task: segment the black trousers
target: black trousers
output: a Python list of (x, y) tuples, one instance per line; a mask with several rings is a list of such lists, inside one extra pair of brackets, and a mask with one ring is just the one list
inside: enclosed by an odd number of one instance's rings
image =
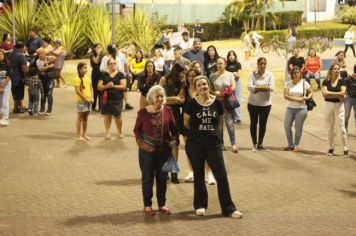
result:
[(345, 44), (345, 46), (344, 53), (346, 58), (346, 52), (347, 52), (349, 47), (352, 49), (354, 57), (356, 57), (355, 51), (354, 44)]
[(194, 208), (196, 209), (208, 207), (208, 194), (205, 182), (205, 168), (204, 170), (205, 160), (208, 163), (217, 182), (218, 194), (221, 209), (224, 216), (229, 216), (237, 209), (232, 201), (229, 186), (227, 175), (224, 162), (221, 143), (219, 137), (209, 136), (204, 137), (196, 138), (188, 138), (186, 145), (186, 153), (191, 162), (194, 173)]
[(101, 95), (100, 90), (99, 92), (97, 88), (98, 84), (98, 78), (93, 78), (92, 76), (92, 81), (93, 97), (92, 110), (94, 110), (94, 108), (95, 110), (97, 103), (100, 111), (101, 109)]
[[(254, 145), (262, 145), (266, 130), (266, 126), (269, 114), (271, 109), (271, 105), (267, 106), (256, 106), (249, 104), (248, 105), (248, 109), (250, 117), (250, 123), (251, 121), (250, 128), (250, 134)], [(259, 124), (259, 128), (258, 141), (257, 139), (257, 124)]]
[(152, 207), (153, 187), (154, 179), (156, 179), (156, 194), (158, 206), (161, 207), (165, 206), (166, 201), (167, 179), (167, 173), (162, 171), (162, 168), (168, 157), (171, 153), (171, 149), (166, 150), (161, 152), (157, 152), (152, 154), (139, 149), (139, 163), (142, 175), (142, 188), (144, 207)]

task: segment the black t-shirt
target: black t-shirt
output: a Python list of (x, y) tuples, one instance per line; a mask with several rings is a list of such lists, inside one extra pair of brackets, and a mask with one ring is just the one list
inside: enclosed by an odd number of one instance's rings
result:
[(24, 73), (22, 69), (22, 66), (27, 65), (27, 61), (23, 53), (15, 49), (12, 53), (9, 54), (8, 59), (10, 64), (11, 70), (11, 79), (24, 79)]
[[(110, 77), (109, 73), (107, 73), (105, 72), (100, 80), (104, 81), (103, 82), (103, 85), (105, 85), (112, 81), (114, 84), (115, 85), (120, 85), (120, 81), (123, 79), (126, 79), (123, 73), (119, 72), (112, 78)], [(106, 90), (108, 94), (107, 99), (111, 101), (119, 101), (123, 99), (123, 91), (118, 91), (117, 89), (111, 88), (110, 89), (106, 89)]]
[(144, 72), (142, 73), (140, 73), (137, 78), (138, 82), (138, 87), (140, 91), (142, 96), (146, 97), (147, 94), (150, 88), (155, 85), (159, 83), (160, 77), (160, 75), (156, 72), (155, 71), (153, 75), (150, 79)]
[[(337, 84), (334, 88), (333, 85), (332, 87), (331, 80), (327, 79), (325, 79), (322, 84), (322, 86), (326, 86), (328, 91), (333, 92), (341, 92), (341, 88), (342, 86), (346, 86), (345, 81), (341, 79), (339, 79)], [(336, 103), (340, 102), (342, 101), (338, 98), (325, 98), (325, 101)]]
[(103, 54), (100, 54), (99, 57), (99, 62), (97, 63), (94, 62), (94, 58), (97, 57), (93, 54), (95, 53), (91, 53), (90, 58), (90, 62), (91, 66), (93, 69), (93, 71), (98, 72), (100, 72), (100, 66), (103, 56)]
[(185, 109), (185, 113), (190, 114), (190, 127), (188, 133), (188, 138), (194, 138), (206, 136), (214, 136), (219, 137), (219, 118), (223, 113), (223, 105), (220, 100), (216, 99), (211, 104), (207, 106), (199, 104), (197, 100), (193, 99), (190, 103), (188, 103)]
[(32, 37), (27, 41), (26, 46), (28, 49), (28, 53), (31, 55), (37, 52), (35, 51), (40, 48), (43, 44), (43, 42), (41, 38), (37, 36), (38, 37), (32, 38)]
[(303, 57), (299, 57), (297, 58), (294, 56), (292, 56), (289, 60), (288, 64), (288, 68), (289, 70), (289, 65), (292, 64), (293, 66), (297, 66), (301, 69), (303, 66), (304, 64), (305, 66), (305, 61)]
[(226, 69), (228, 71), (232, 73), (235, 72), (237, 72), (242, 69), (241, 64), (239, 62), (235, 61), (236, 62), (230, 62), (230, 63), (228, 62)]
[(5, 80), (7, 76), (10, 76), (10, 68), (6, 63), (0, 62), (0, 83), (1, 83)]

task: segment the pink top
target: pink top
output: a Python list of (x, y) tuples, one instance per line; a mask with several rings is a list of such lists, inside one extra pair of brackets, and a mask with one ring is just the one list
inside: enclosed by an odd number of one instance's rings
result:
[(306, 60), (306, 68), (307, 70), (313, 72), (311, 73), (315, 73), (320, 70), (321, 67), (320, 58), (319, 56), (314, 57), (316, 58), (307, 57)]
[(14, 49), (14, 46), (12, 42), (10, 41), (9, 43), (5, 41), (1, 43), (1, 49), (7, 50), (11, 50)]

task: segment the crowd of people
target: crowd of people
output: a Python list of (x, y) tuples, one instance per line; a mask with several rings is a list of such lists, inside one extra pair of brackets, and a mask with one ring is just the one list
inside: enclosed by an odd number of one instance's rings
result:
[[(116, 126), (118, 138), (124, 138), (122, 114), (123, 109), (131, 110), (135, 108), (129, 103), (128, 91), (136, 89), (140, 92), (139, 109), (134, 129), (134, 133), (139, 150), (139, 162), (142, 175), (142, 189), (145, 215), (155, 215), (152, 207), (153, 183), (156, 178), (158, 210), (163, 214), (171, 214), (166, 204), (167, 177), (172, 183), (179, 184), (178, 173), (172, 172), (170, 176), (161, 169), (170, 157), (178, 163), (180, 141), (178, 137), (183, 136), (189, 169), (185, 182), (194, 182), (194, 207), (197, 215), (203, 216), (208, 205), (208, 196), (205, 184), (217, 184), (222, 215), (240, 219), (243, 215), (238, 211), (231, 198), (228, 180), (223, 158), (223, 153), (226, 149), (223, 132), (225, 124), (227, 130), (232, 152), (239, 152), (235, 124), (242, 124), (241, 97), (242, 86), (241, 79), (241, 64), (238, 60), (236, 52), (232, 50), (224, 57), (220, 55), (213, 44), (203, 50), (200, 38), (190, 39), (188, 32), (182, 32), (182, 42), (173, 46), (170, 37), (163, 38), (163, 48), (154, 48), (149, 56), (138, 49), (130, 60), (127, 49), (120, 48), (116, 43), (108, 45), (104, 54), (103, 45), (97, 44), (93, 45), (90, 57), (90, 64), (92, 69), (91, 78), (87, 76), (89, 66), (82, 62), (77, 65), (77, 76), (74, 80), (78, 116), (76, 126), (78, 142), (90, 140), (88, 133), (88, 118), (90, 111), (101, 112), (104, 118), (105, 139), (111, 139), (110, 129), (113, 118)], [(313, 91), (310, 85), (310, 79), (315, 78), (326, 102), (325, 119), (327, 124), (328, 156), (334, 155), (336, 137), (341, 137), (345, 157), (349, 156), (347, 138), (348, 122), (352, 107), (356, 110), (356, 65), (352, 74), (347, 74), (344, 52), (340, 50), (329, 69), (325, 80), (321, 83), (320, 79), (321, 61), (315, 49), (311, 48), (306, 58), (301, 57), (297, 48), (288, 63), (291, 80), (285, 83), (284, 98), (288, 101), (285, 114), (284, 124), (287, 145), (283, 150), (298, 152), (303, 130), (303, 125), (308, 115), (309, 108), (307, 102), (312, 99)], [(4, 36), (0, 57), (0, 104), (2, 116), (1, 125), (9, 125), (9, 99), (11, 90), (14, 103), (14, 113), (22, 113), (26, 111), (22, 102), (24, 95), (24, 85), (28, 85), (29, 103), (26, 112), (36, 116), (42, 113), (51, 114), (53, 109), (53, 88), (63, 82), (62, 70), (66, 53), (59, 39), (52, 48), (50, 38), (41, 39), (35, 31), (31, 31), (30, 38), (26, 45), (18, 41), (11, 49), (8, 35)], [(257, 60), (257, 68), (249, 74), (247, 85), (249, 93), (247, 101), (247, 107), (250, 119), (250, 133), (252, 144), (252, 151), (270, 151), (263, 143), (269, 116), (272, 106), (271, 94), (275, 90), (274, 74), (267, 70), (267, 59), (260, 56)], [(293, 122), (296, 128), (294, 138), (292, 130)]]

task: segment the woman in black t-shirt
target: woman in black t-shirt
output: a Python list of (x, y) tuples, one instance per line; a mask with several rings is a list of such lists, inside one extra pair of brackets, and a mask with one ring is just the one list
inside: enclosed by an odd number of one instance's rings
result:
[(146, 96), (150, 88), (155, 85), (159, 83), (160, 77), (160, 75), (156, 70), (154, 62), (150, 60), (146, 62), (143, 73), (139, 74), (137, 78), (138, 82), (138, 89), (139, 89), (141, 93), (140, 102), (140, 109), (141, 109), (147, 106), (147, 101)]
[(119, 72), (117, 69), (117, 60), (110, 58), (108, 61), (108, 73), (104, 73), (100, 79), (98, 83), (98, 90), (102, 92), (102, 106), (101, 111), (104, 116), (104, 121), (106, 133), (105, 135), (105, 139), (110, 139), (110, 131), (112, 116), (114, 116), (115, 122), (117, 128), (118, 134), (118, 138), (123, 138), (122, 127), (122, 119), (121, 114), (123, 106), (123, 92), (126, 91), (126, 79), (123, 73)]
[(92, 110), (95, 111), (97, 100), (99, 100), (98, 103), (99, 111), (101, 108), (101, 97), (100, 93), (97, 88), (98, 82), (101, 76), (100, 65), (103, 57), (102, 48), (101, 44), (97, 43), (96, 45), (95, 43), (92, 49), (92, 53), (90, 56), (90, 63), (92, 68), (92, 72), (91, 76), (93, 92), (93, 98), (94, 100), (92, 104)]
[(221, 126), (223, 121), (223, 106), (220, 100), (209, 93), (209, 85), (208, 78), (204, 76), (199, 76), (194, 79), (194, 85), (198, 94), (187, 106), (184, 115), (184, 125), (188, 130), (188, 136), (186, 146), (186, 153), (191, 162), (194, 172), (194, 206), (197, 216), (205, 216), (205, 211), (208, 205), (208, 196), (206, 186), (204, 183), (204, 163), (207, 161), (216, 179), (218, 190), (219, 201), (223, 215), (235, 218), (241, 218), (242, 214), (237, 209), (232, 201), (227, 176), (226, 169), (224, 164), (222, 148), (220, 137), (219, 126)]
[(349, 156), (347, 140), (347, 134), (345, 126), (345, 117), (344, 100), (346, 89), (345, 81), (340, 78), (340, 64), (332, 64), (329, 69), (326, 79), (322, 82), (322, 94), (326, 102), (326, 108), (325, 115), (327, 134), (327, 140), (329, 145), (329, 149), (327, 155), (332, 156), (334, 155), (335, 141), (335, 137), (341, 137), (341, 141), (343, 148), (345, 157)]
[(242, 86), (240, 78), (241, 74), (241, 64), (238, 62), (236, 52), (232, 50), (228, 52), (227, 57), (227, 65), (226, 70), (234, 74), (235, 80), (236, 88), (234, 92), (234, 95), (239, 102), (240, 106), (238, 108), (234, 109), (234, 115), (235, 115), (234, 119), (234, 123), (241, 125), (242, 115), (240, 107), (241, 107), (242, 102), (241, 97), (242, 99)]
[(207, 51), (204, 54), (204, 70), (207, 77), (209, 78), (211, 77), (209, 76), (217, 71), (217, 60), (219, 57), (217, 50), (214, 45), (211, 45), (207, 47)]

